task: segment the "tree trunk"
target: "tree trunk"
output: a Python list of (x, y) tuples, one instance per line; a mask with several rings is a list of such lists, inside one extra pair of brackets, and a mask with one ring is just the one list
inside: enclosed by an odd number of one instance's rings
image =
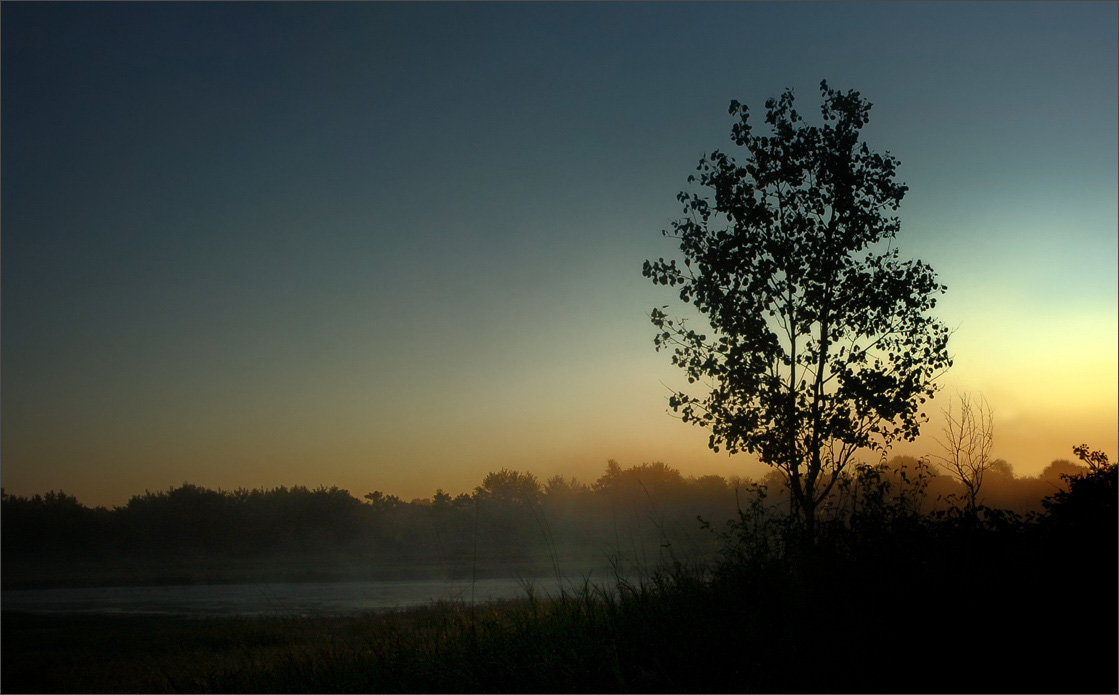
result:
[(810, 548), (815, 545), (816, 537), (816, 504), (814, 498), (813, 490), (805, 488), (802, 493), (802, 497), (800, 501), (801, 510), (804, 517), (804, 536), (802, 540), (802, 545), (806, 548)]

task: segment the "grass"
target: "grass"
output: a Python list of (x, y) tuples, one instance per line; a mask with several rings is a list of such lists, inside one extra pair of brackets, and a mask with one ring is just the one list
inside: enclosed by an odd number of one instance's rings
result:
[(263, 617), (193, 618), (146, 616), (43, 616), (5, 614), (3, 620), (4, 692), (289, 692), (428, 691), (462, 692), (567, 690), (592, 683), (613, 684), (608, 690), (626, 690), (641, 679), (621, 668), (627, 649), (617, 647), (625, 622), (638, 616), (634, 609), (649, 608), (656, 588), (652, 585), (625, 586), (623, 595), (602, 591), (586, 584), (556, 600), (541, 599), (528, 586), (525, 599), (477, 605), (446, 602), (404, 611), (348, 617), (316, 618)]
[[(529, 594), (524, 599), (478, 605), (442, 603), (405, 611), (348, 617), (260, 617), (192, 618), (137, 616), (41, 616), (3, 615), (3, 692), (999, 692), (1115, 692), (1114, 634), (1093, 649), (1068, 638), (1070, 629), (1086, 637), (1093, 623), (1064, 614), (1041, 616), (1016, 610), (1017, 601), (1043, 586), (1026, 578), (1021, 588), (983, 601), (981, 618), (957, 606), (958, 592), (930, 593), (946, 575), (915, 577), (905, 571), (868, 576), (850, 568), (832, 567), (829, 582), (797, 581), (781, 568), (755, 572), (751, 579), (703, 576), (683, 569), (634, 584), (621, 583), (609, 592), (585, 584), (552, 601)], [(1004, 572), (979, 574), (987, 589), (1023, 578), (1009, 565)], [(1042, 670), (1018, 641), (1025, 636), (1045, 648), (1047, 667)], [(1101, 623), (1115, 629), (1114, 613)], [(966, 668), (958, 663), (961, 651), (968, 656)]]
[(616, 580), (608, 591), (585, 582), (552, 599), (539, 596), (528, 583), (523, 599), (482, 604), (445, 602), (403, 611), (347, 617), (181, 618), (177, 617), (3, 614), (1, 687), (4, 692), (1113, 692), (1119, 691), (1114, 511), (1086, 523), (1070, 518), (1042, 526), (997, 514), (986, 521), (964, 516), (938, 521), (899, 513), (860, 521), (857, 530), (839, 531), (807, 553), (787, 547), (775, 553), (754, 541), (719, 565), (703, 568), (676, 567), (638, 581)]

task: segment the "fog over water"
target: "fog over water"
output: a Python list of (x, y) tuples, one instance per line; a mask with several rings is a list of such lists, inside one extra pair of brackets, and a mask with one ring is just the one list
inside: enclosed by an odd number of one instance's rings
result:
[(511, 577), (471, 580), (410, 580), (388, 581), (233, 584), (162, 586), (94, 587), (2, 591), (3, 610), (35, 613), (130, 614), (193, 616), (266, 615), (353, 615), (368, 612), (408, 608), (443, 601), (469, 603), (525, 597), (530, 586), (539, 595), (557, 596), (562, 587), (571, 586), (554, 578), (523, 579)]

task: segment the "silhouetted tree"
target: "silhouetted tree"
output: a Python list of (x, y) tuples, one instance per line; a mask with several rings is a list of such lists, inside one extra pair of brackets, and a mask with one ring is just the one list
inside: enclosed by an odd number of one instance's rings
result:
[(643, 463), (623, 470), (615, 461), (609, 460), (606, 472), (594, 484), (594, 489), (609, 495), (637, 496), (646, 497), (651, 495), (661, 499), (678, 496), (684, 491), (685, 480), (679, 471), (668, 466), (662, 462)]
[(713, 337), (689, 328), (685, 319), (672, 319), (660, 308), (651, 311), (657, 349), (673, 348), (673, 362), (707, 389), (701, 396), (675, 391), (668, 403), (687, 422), (710, 428), (710, 448), (757, 453), (762, 461), (785, 472), (791, 493), (811, 539), (817, 510), (858, 448), (887, 446), (893, 439), (914, 439), (924, 418), (919, 406), (935, 392), (934, 376), (952, 364), (947, 351), (948, 330), (928, 314), (945, 287), (937, 283), (933, 269), (919, 261), (901, 261), (891, 243), (901, 224), (887, 213), (896, 209), (908, 187), (895, 181), (897, 159), (871, 151), (859, 138), (872, 105), (853, 91), (842, 94), (821, 83), (823, 126), (807, 125), (795, 110), (791, 90), (765, 104), (771, 136), (754, 135), (745, 105), (731, 101), (733, 143), (746, 150), (744, 165), (719, 150), (703, 158), (690, 180), (710, 190), (708, 194), (681, 192), (685, 216), (663, 234), (679, 241), (684, 267), (671, 260), (646, 261), (642, 273), (655, 283), (679, 288), (679, 298), (705, 315)]
[(1058, 459), (1051, 462), (1038, 476), (1038, 479), (1052, 483), (1063, 480), (1067, 476), (1075, 476), (1085, 472), (1085, 468), (1066, 459)]
[(582, 507), (587, 505), (593, 493), (590, 486), (580, 482), (574, 477), (566, 478), (556, 473), (546, 481), (543, 494), (549, 510), (553, 512), (563, 511), (568, 512), (578, 507)]
[(976, 399), (967, 393), (959, 393), (959, 409), (954, 409), (951, 401), (943, 413), (946, 418), (941, 437), (937, 439), (943, 453), (935, 457), (937, 463), (965, 487), (967, 510), (974, 512), (977, 506), (977, 499), (985, 476), (995, 463), (990, 456), (993, 440), (993, 416), (991, 408), (982, 397)]
[(110, 511), (102, 507), (91, 509), (84, 506), (76, 498), (61, 491), (53, 491), (30, 497), (13, 496), (5, 492), (0, 494), (0, 536), (6, 559), (16, 555), (56, 556), (63, 555), (89, 555), (93, 544), (103, 541), (108, 526)]
[[(1106, 533), (1108, 538), (1113, 538), (1116, 534), (1117, 465), (1109, 462), (1107, 455), (1101, 451), (1089, 451), (1087, 445), (1074, 446), (1074, 452), (1088, 467), (1087, 471), (1072, 474), (1064, 473), (1060, 476), (1068, 485), (1067, 490), (1059, 490), (1043, 503), (1052, 522), (1056, 525), (1074, 529), (1079, 533), (1098, 534)], [(1113, 543), (1106, 549), (1113, 555), (1115, 547)]]
[(481, 485), (476, 488), (475, 493), (480, 498), (502, 503), (510, 503), (514, 502), (528, 504), (538, 502), (542, 494), (542, 490), (538, 480), (533, 474), (503, 469), (499, 471), (489, 473), (484, 477)]
[(479, 547), (486, 551), (501, 554), (506, 559), (522, 559), (528, 556), (543, 534), (540, 515), (540, 502), (543, 492), (538, 480), (533, 474), (504, 469), (488, 473), (474, 492), (474, 502), (476, 506)]
[(403, 502), (399, 497), (376, 490), (363, 496), (370, 506), (379, 512), (390, 512), (403, 504)]

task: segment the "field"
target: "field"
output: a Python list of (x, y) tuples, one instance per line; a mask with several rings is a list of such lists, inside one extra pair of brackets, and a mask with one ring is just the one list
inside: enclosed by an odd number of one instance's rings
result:
[[(528, 595), (522, 600), (486, 604), (442, 603), (404, 611), (348, 617), (195, 618), (120, 616), (3, 616), (3, 692), (1041, 692), (1114, 692), (1117, 686), (1114, 563), (1106, 557), (1049, 563), (1020, 544), (1001, 549), (958, 546), (957, 562), (905, 552), (891, 561), (756, 562), (711, 573), (680, 567), (636, 583), (618, 583), (610, 592), (577, 585), (556, 601)], [(1110, 566), (1113, 575), (1106, 579), (1097, 572)]]
[(887, 479), (864, 489), (857, 503), (807, 535), (794, 519), (757, 503), (744, 507), (715, 560), (701, 563), (670, 562), (637, 577), (618, 572), (603, 584), (571, 583), (557, 596), (546, 596), (526, 581), (522, 598), (482, 604), (458, 599), (405, 610), (338, 617), (164, 617), (125, 615), (3, 613), (1, 686), (4, 692), (1117, 692), (1119, 570), (1115, 503), (1116, 467), (1104, 462), (1046, 501), (1044, 514), (1021, 515), (984, 507), (925, 512), (904, 491), (891, 495)]

